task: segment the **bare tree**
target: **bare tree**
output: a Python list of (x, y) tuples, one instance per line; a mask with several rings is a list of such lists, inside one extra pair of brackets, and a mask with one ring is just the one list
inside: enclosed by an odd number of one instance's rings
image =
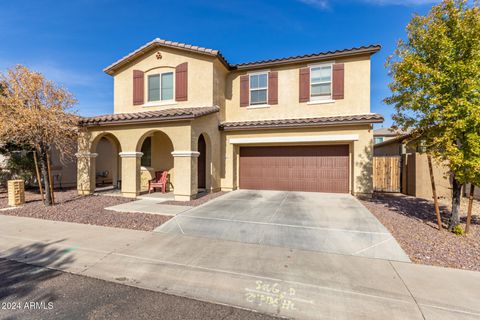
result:
[(30, 71), (26, 66), (18, 65), (14, 68), (9, 70), (4, 74), (0, 74), (0, 142), (9, 142), (29, 146), (38, 154), (38, 159), (45, 192), (45, 205), (52, 205), (52, 191), (49, 183), (48, 168), (48, 154), (54, 147), (58, 152), (62, 162), (66, 159), (72, 157), (76, 151), (77, 140), (79, 131), (78, 122), (78, 117), (73, 109), (76, 103), (74, 96), (64, 88), (47, 79), (39, 72)]

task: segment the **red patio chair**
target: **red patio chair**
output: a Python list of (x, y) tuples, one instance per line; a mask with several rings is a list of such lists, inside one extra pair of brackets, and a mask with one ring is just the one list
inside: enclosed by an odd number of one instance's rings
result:
[(150, 180), (149, 181), (148, 190), (150, 194), (152, 192), (150, 191), (155, 191), (155, 188), (161, 188), (162, 192), (162, 193), (166, 193), (166, 187), (167, 183), (168, 171), (156, 171), (155, 174), (155, 178)]

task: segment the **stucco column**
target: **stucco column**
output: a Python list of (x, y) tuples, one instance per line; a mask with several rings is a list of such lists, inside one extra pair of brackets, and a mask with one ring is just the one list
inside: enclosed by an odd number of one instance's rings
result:
[(96, 178), (95, 173), (95, 158), (99, 155), (96, 153), (81, 152), (74, 154), (77, 158), (77, 191), (79, 195), (88, 195), (94, 193), (95, 189)]
[(121, 191), (123, 196), (127, 197), (134, 198), (140, 194), (140, 167), (142, 152), (120, 152), (119, 155), (122, 159), (121, 164)]
[(195, 198), (198, 191), (197, 170), (197, 159), (200, 153), (196, 151), (174, 151), (171, 153), (174, 158), (174, 173), (175, 179), (174, 192), (175, 200), (180, 201), (187, 201), (191, 200)]
[(238, 166), (237, 162), (238, 154), (238, 146), (231, 144), (227, 139), (226, 143), (224, 159), (225, 167), (225, 175), (222, 180), (221, 189), (223, 191), (232, 191), (237, 189), (237, 180), (238, 174), (237, 176)]

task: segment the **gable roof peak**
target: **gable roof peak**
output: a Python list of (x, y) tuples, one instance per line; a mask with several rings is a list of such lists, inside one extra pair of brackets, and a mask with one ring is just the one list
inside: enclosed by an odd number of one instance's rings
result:
[(165, 40), (158, 37), (149, 42), (103, 69), (103, 71), (112, 76), (118, 69), (132, 61), (146, 52), (154, 48), (159, 47), (168, 47), (188, 51), (206, 55), (218, 57), (228, 70), (229, 64), (221, 54), (219, 50), (212, 49), (179, 42), (169, 41), (171, 40)]

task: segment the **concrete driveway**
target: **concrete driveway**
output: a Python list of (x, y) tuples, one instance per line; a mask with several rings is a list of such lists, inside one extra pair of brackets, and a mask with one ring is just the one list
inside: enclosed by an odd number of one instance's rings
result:
[(314, 251), (409, 262), (408, 257), (385, 227), (354, 197), (348, 194), (335, 194), (300, 192), (237, 190), (203, 205), (183, 212), (155, 230), (163, 233), (205, 237), (231, 241)]

